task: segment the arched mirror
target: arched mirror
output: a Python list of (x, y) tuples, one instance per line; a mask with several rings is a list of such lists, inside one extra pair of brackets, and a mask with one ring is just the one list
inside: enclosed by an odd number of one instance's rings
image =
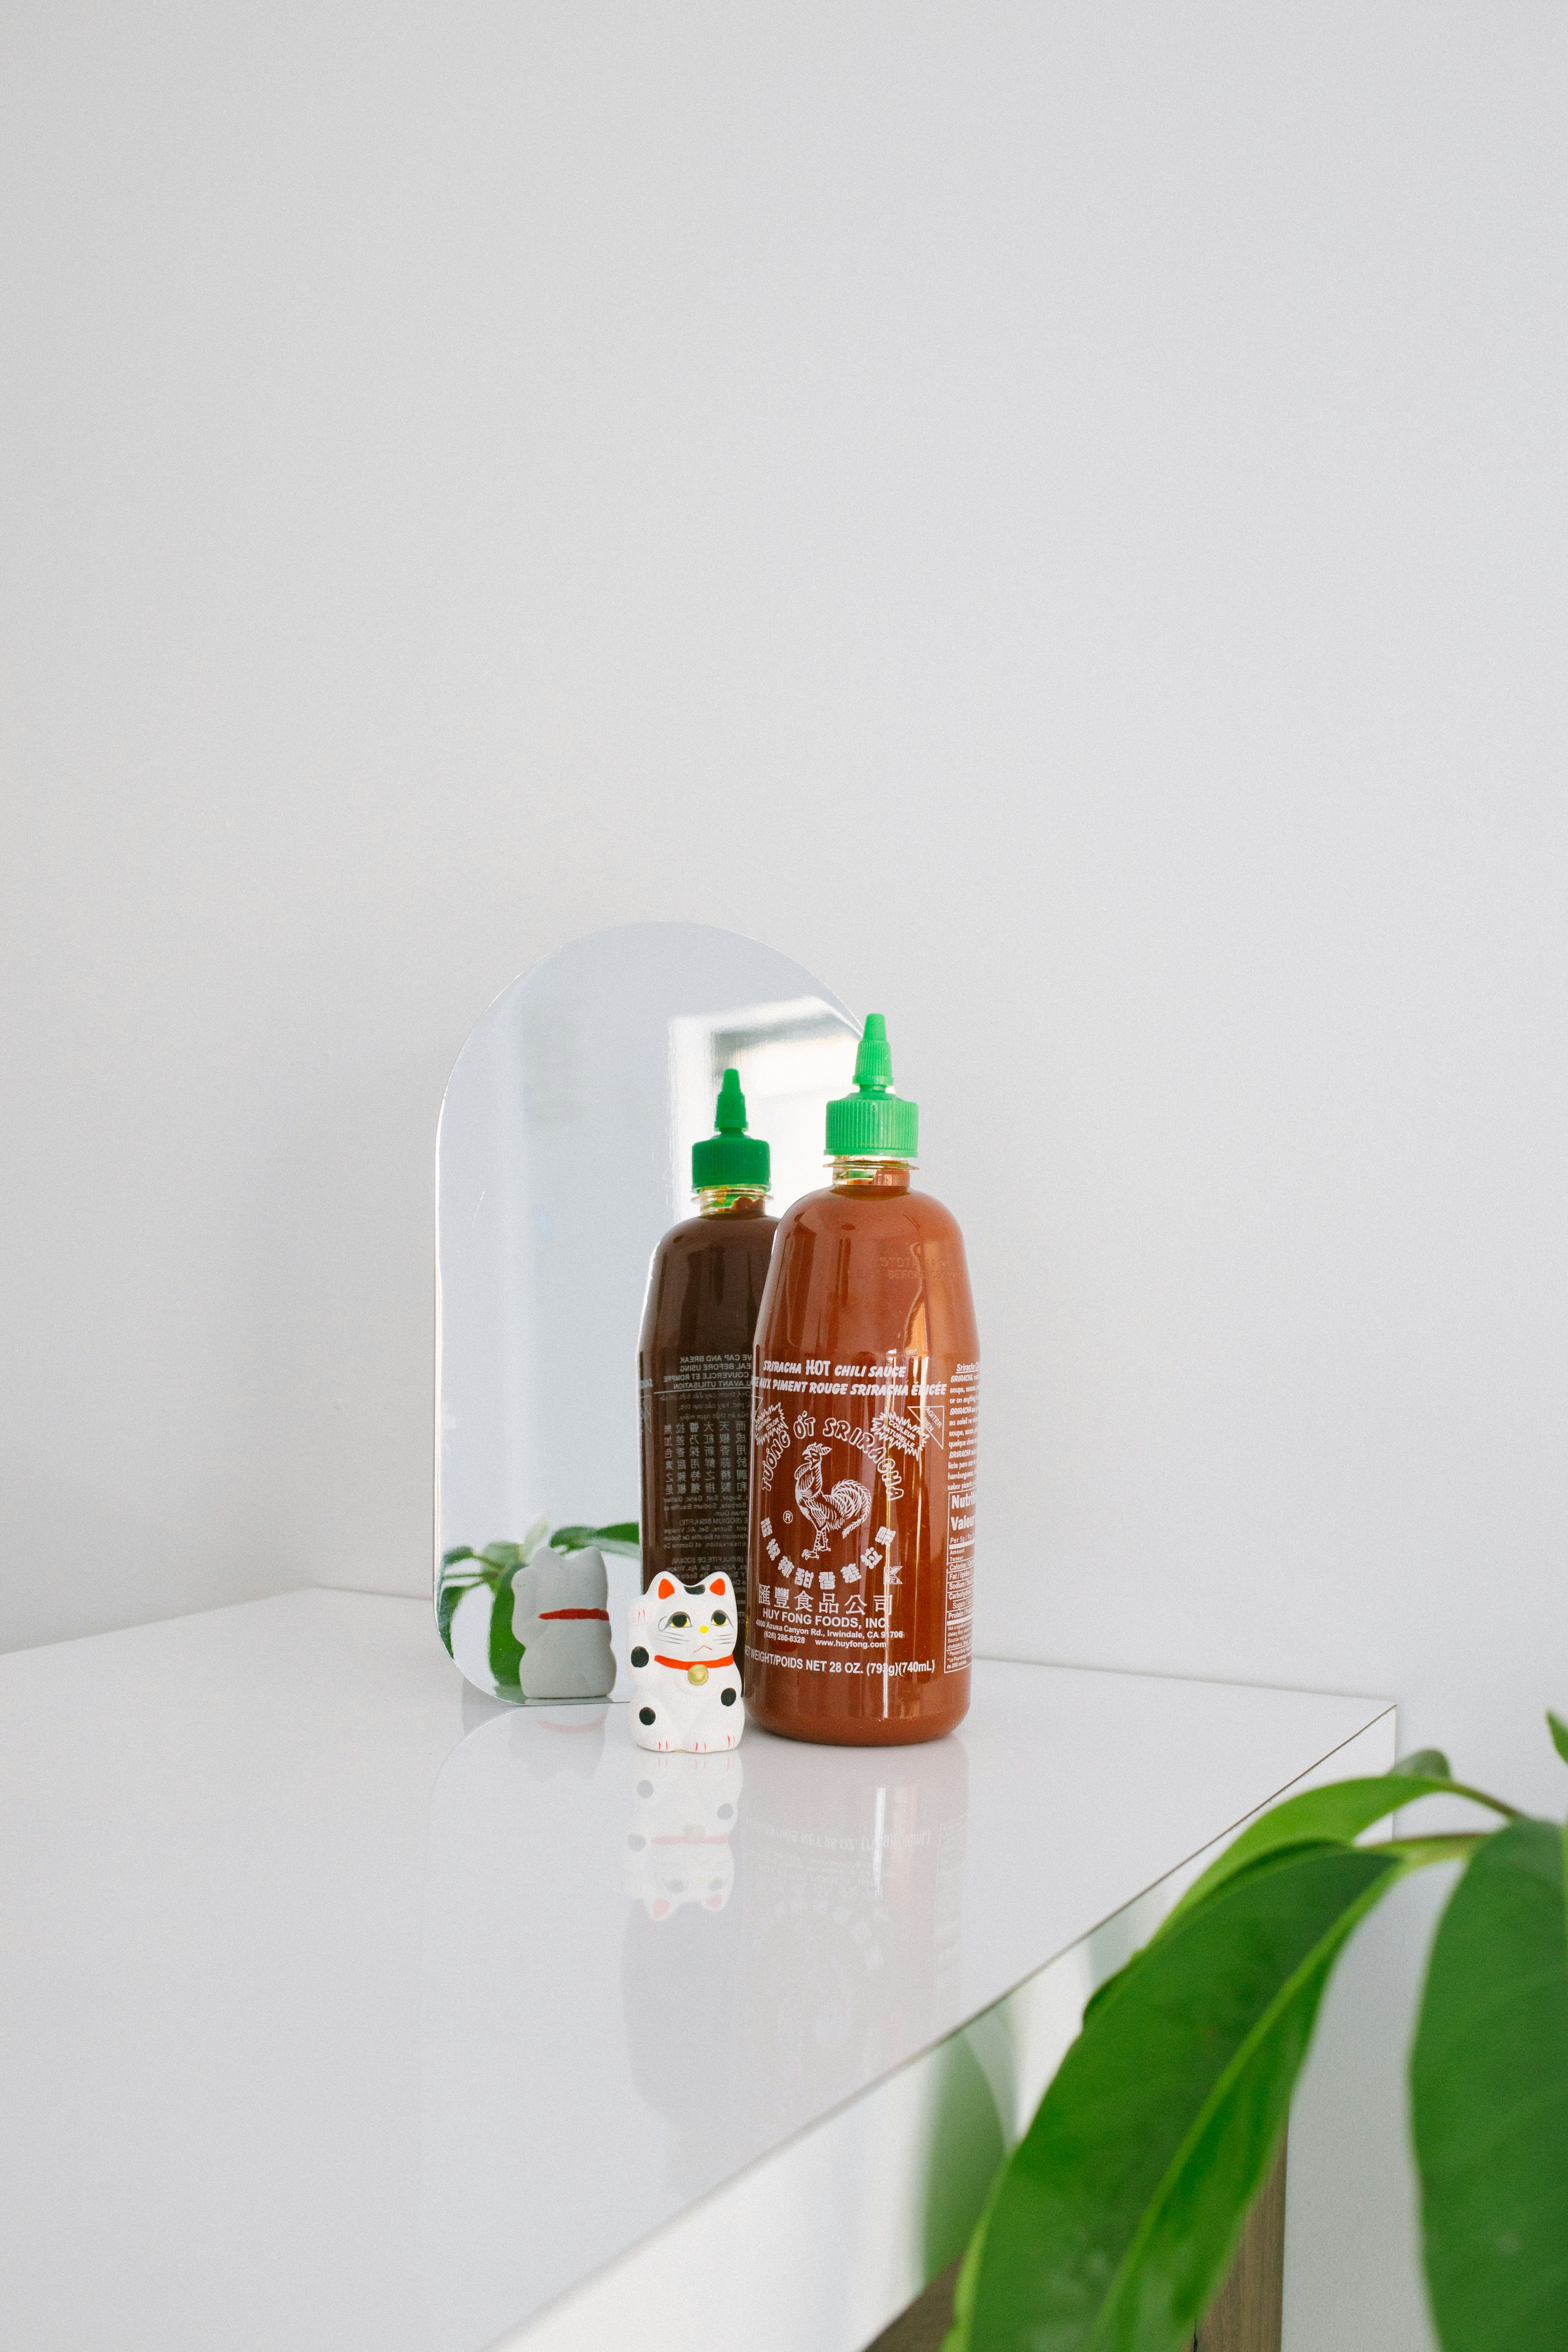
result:
[(437, 1606), (440, 1635), (470, 1683), (517, 1703), (625, 1697), (624, 1612), (639, 1587), (637, 1335), (650, 1255), (668, 1228), (690, 1213), (690, 1147), (710, 1130), (723, 1070), (738, 1069), (754, 1129), (772, 1143), (773, 1211), (822, 1183), (824, 1107), (851, 1085), (857, 1032), (845, 1007), (818, 979), (785, 955), (740, 935), (697, 924), (658, 923), (610, 929), (573, 941), (526, 971), (483, 1013), (457, 1059), (442, 1108), (437, 1149)]

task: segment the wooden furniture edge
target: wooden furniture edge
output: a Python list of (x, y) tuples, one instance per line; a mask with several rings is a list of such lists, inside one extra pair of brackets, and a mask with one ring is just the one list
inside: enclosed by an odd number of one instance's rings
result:
[[(1282, 2143), (1275, 2167), (1251, 2209), (1231, 2271), (1192, 2341), (1194, 2352), (1281, 2352), (1287, 2148)], [(939, 2352), (952, 2323), (953, 2296), (959, 2265), (956, 2260), (929, 2284), (924, 2292), (867, 2347), (867, 2352)]]

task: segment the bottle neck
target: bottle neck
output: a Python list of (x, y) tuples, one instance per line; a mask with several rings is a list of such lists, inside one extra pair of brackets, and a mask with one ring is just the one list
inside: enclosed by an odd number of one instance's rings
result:
[(766, 1214), (766, 1190), (753, 1185), (720, 1185), (698, 1189), (695, 1196), (700, 1216), (707, 1217), (752, 1218)]
[(860, 1195), (865, 1193), (893, 1194), (908, 1193), (914, 1163), (906, 1159), (863, 1156), (841, 1156), (831, 1160), (831, 1182), (833, 1191)]

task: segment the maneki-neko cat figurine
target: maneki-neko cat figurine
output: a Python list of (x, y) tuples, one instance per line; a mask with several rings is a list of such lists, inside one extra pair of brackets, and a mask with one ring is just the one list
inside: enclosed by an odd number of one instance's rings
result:
[(647, 1750), (702, 1753), (735, 1748), (745, 1722), (741, 1676), (734, 1656), (738, 1612), (729, 1577), (717, 1573), (693, 1587), (662, 1573), (627, 1610), (627, 1641), (632, 1681), (631, 1727), (635, 1743)]

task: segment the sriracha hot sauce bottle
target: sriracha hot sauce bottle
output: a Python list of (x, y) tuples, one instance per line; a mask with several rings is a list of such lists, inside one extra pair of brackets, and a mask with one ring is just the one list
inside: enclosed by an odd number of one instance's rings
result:
[(652, 1258), (639, 1345), (643, 1590), (663, 1572), (694, 1585), (720, 1571), (729, 1576), (736, 1597), (740, 1657), (746, 1620), (747, 1500), (752, 1341), (777, 1221), (764, 1212), (772, 1171), (769, 1144), (746, 1133), (746, 1106), (735, 1069), (725, 1070), (716, 1112), (717, 1133), (692, 1147), (692, 1181), (700, 1213), (668, 1233)]
[(901, 1744), (938, 1738), (960, 1723), (969, 1704), (978, 1358), (976, 1329), (962, 1235), (949, 1211), (910, 1187), (918, 1139), (918, 1106), (890, 1092), (891, 1059), (882, 1016), (868, 1016), (856, 1061), (856, 1093), (828, 1103), (826, 1129), (832, 1185), (795, 1202), (779, 1225), (754, 1343), (750, 1548), (751, 1613), (744, 1689), (748, 1712), (767, 1729), (801, 1739), (850, 1745)]

